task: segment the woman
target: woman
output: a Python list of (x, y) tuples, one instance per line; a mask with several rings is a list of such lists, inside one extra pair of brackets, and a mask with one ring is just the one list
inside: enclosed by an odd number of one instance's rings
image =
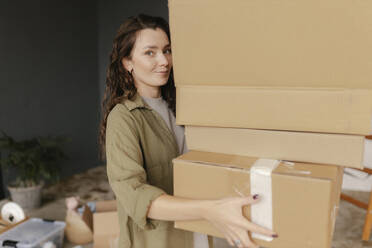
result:
[(172, 196), (173, 181), (172, 176), (172, 159), (185, 151), (183, 128), (175, 124), (175, 89), (173, 79), (169, 28), (167, 23), (163, 18), (140, 15), (126, 20), (120, 27), (114, 41), (110, 64), (107, 71), (106, 89), (103, 104), (103, 118), (100, 129), (100, 140), (102, 153), (106, 152), (108, 179), (117, 199), (120, 228), (120, 247), (140, 247), (163, 248), (170, 247), (194, 247), (192, 233), (172, 228), (174, 220), (191, 220), (204, 219), (209, 221), (224, 234), (229, 244), (239, 247), (258, 247), (249, 240), (248, 231), (252, 231), (270, 236), (277, 237), (276, 233), (249, 222), (242, 214), (242, 206), (255, 203), (259, 196), (239, 197), (216, 200), (192, 200)]

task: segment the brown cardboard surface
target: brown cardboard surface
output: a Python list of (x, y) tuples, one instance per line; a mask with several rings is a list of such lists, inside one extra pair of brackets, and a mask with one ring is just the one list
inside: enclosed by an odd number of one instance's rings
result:
[(200, 126), (186, 126), (185, 130), (187, 145), (190, 150), (204, 151), (265, 158), (324, 164), (332, 164), (342, 166), (358, 168), (363, 168), (364, 136), (336, 134), (278, 131), (235, 128), (201, 127)]
[(116, 211), (114, 212), (106, 212), (96, 213), (93, 215), (94, 227), (94, 237), (93, 235), (94, 243), (94, 248), (103, 248), (118, 247), (119, 229), (120, 231), (118, 220), (118, 216)]
[(343, 177), (344, 172), (343, 168), (340, 167), (338, 171), (338, 174), (336, 182), (336, 186), (334, 189), (332, 202), (334, 202), (334, 206), (333, 209), (331, 208), (332, 215), (331, 224), (331, 240), (332, 240), (334, 232), (335, 226), (336, 217), (338, 213), (339, 209), (339, 206), (342, 187)]
[(87, 206), (89, 205), (84, 204), (84, 210), (81, 217), (82, 221), (84, 221), (84, 222), (90, 229), (91, 230), (93, 231), (93, 214), (89, 207)]
[(183, 125), (242, 128), (277, 130), (302, 131), (325, 133), (332, 133), (366, 135), (371, 134), (372, 104), (372, 90), (328, 89), (279, 88), (264, 88), (215, 86), (183, 86), (177, 88), (177, 124)]
[(336, 0), (267, 0), (263, 1), (259, 0), (169, 0), (169, 17), (171, 32), (174, 72), (176, 85), (217, 85), (240, 86), (331, 87), (354, 88), (367, 88), (372, 89), (372, 31), (372, 1)]
[[(272, 242), (254, 240), (259, 246), (278, 248), (296, 248), (300, 247), (315, 248), (329, 248), (331, 243), (334, 221), (335, 208), (337, 209), (340, 190), (340, 175), (342, 178), (342, 168), (338, 166), (296, 163), (292, 167), (282, 163), (274, 171), (272, 175), (273, 205), (273, 228), (280, 236)], [(238, 196), (237, 191), (246, 195), (250, 195), (250, 176), (249, 169), (251, 164), (242, 164), (252, 160), (241, 156), (192, 151), (179, 157), (174, 160), (174, 194), (178, 196), (196, 199), (217, 199), (229, 196)], [(180, 221), (174, 223), (177, 228), (204, 233), (222, 238), (222, 234), (206, 221)], [(244, 215), (250, 218), (250, 206), (244, 208)], [(310, 175), (299, 173), (301, 171), (309, 171)]]
[(103, 212), (116, 211), (117, 209), (117, 204), (116, 200), (113, 200), (109, 201), (100, 201), (96, 202), (96, 211), (99, 212)]
[[(119, 234), (120, 230), (118, 220), (118, 215), (116, 209), (116, 200), (110, 201), (96, 201), (96, 212), (92, 213), (89, 208), (86, 206), (83, 213), (83, 219), (86, 224), (93, 230), (93, 248), (107, 248), (118, 247), (118, 242)], [(92, 224), (93, 222), (93, 228)]]

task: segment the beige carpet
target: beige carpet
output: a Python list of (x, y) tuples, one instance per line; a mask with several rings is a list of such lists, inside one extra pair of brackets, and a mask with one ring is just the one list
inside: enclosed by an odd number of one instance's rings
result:
[[(64, 220), (66, 211), (63, 198), (76, 195), (80, 196), (83, 201), (108, 200), (114, 199), (114, 195), (108, 184), (104, 166), (95, 168), (91, 169), (84, 173), (75, 175), (70, 178), (44, 190), (43, 194), (44, 202), (41, 208), (28, 213), (31, 216), (60, 220)], [(372, 241), (366, 242), (361, 242), (362, 229), (364, 224), (365, 210), (359, 208), (345, 201), (341, 201), (339, 213), (336, 221), (336, 225), (332, 248), (351, 248), (372, 247)], [(366, 202), (368, 201), (369, 193), (362, 192), (348, 191), (347, 193), (357, 198)], [(225, 242), (216, 242), (216, 248), (228, 247)], [(73, 247), (75, 244), (68, 243), (65, 239), (65, 247)], [(87, 245), (86, 248), (91, 247), (91, 245)]]

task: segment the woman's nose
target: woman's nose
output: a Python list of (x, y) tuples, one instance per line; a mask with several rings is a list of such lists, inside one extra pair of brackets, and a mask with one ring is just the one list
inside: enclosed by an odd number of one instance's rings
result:
[(159, 53), (158, 61), (159, 65), (163, 66), (167, 66), (169, 65), (169, 61), (167, 56), (163, 53)]

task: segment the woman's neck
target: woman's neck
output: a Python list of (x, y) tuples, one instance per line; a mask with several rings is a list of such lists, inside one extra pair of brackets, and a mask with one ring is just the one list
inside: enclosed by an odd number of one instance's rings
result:
[(140, 96), (150, 98), (160, 98), (161, 96), (161, 91), (159, 86), (155, 86), (141, 85), (136, 84), (137, 91)]

